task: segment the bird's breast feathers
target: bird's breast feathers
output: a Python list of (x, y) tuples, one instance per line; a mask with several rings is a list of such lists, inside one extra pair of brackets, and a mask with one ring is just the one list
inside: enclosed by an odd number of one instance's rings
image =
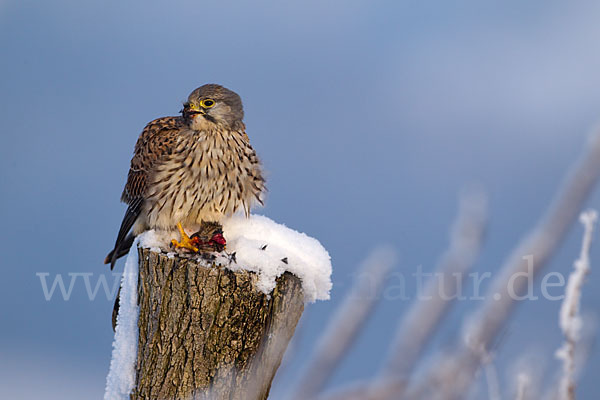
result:
[(261, 195), (265, 188), (259, 160), (249, 143), (246, 134), (242, 131), (230, 131), (220, 129), (211, 131), (184, 130), (179, 135), (172, 151), (154, 170), (149, 178), (145, 209), (146, 219), (145, 228), (171, 229), (178, 221), (185, 225), (197, 225), (202, 221), (218, 221), (224, 216), (229, 216), (241, 208), (248, 212), (254, 202), (261, 202)]

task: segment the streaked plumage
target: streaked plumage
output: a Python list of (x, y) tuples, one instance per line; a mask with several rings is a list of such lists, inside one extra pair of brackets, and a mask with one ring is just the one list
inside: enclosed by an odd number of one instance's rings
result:
[[(233, 92), (219, 85), (207, 84), (193, 91), (184, 105), (182, 116), (159, 118), (149, 123), (142, 132), (136, 144), (131, 166), (121, 200), (129, 205), (121, 226), (114, 248), (104, 261), (113, 265), (117, 258), (124, 254), (131, 245), (134, 236), (148, 229), (174, 230), (178, 222), (185, 227), (199, 226), (202, 221), (217, 221), (242, 209), (248, 214), (252, 205), (257, 202), (262, 203), (261, 196), (266, 189), (259, 159), (250, 144), (243, 121), (243, 109), (240, 97)], [(133, 234), (127, 235), (131, 229)]]

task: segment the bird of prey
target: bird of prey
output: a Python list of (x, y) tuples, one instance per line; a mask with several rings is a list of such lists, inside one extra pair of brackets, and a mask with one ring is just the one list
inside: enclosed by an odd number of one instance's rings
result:
[[(105, 263), (110, 263), (112, 269), (117, 259), (129, 251), (135, 236), (149, 229), (173, 231), (177, 226), (181, 236), (180, 241), (172, 240), (174, 247), (198, 251), (197, 237), (189, 238), (184, 229), (201, 226), (203, 222), (218, 222), (223, 218), (243, 209), (247, 216), (253, 204), (262, 202), (262, 195), (266, 189), (260, 162), (249, 142), (243, 121), (244, 112), (240, 96), (228, 89), (216, 84), (206, 84), (193, 91), (184, 104), (180, 116), (166, 117), (154, 120), (145, 127), (137, 141), (126, 184), (120, 200), (128, 204), (113, 250), (106, 256)], [(224, 245), (224, 240), (222, 235), (214, 240)]]

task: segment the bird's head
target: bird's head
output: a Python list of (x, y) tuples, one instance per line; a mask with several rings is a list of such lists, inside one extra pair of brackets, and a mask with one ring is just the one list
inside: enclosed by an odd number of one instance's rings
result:
[(242, 123), (244, 114), (242, 102), (240, 96), (228, 89), (216, 84), (207, 84), (198, 88), (191, 93), (185, 103), (181, 113), (192, 129), (199, 130), (203, 130), (213, 128), (217, 125), (230, 129), (237, 129)]

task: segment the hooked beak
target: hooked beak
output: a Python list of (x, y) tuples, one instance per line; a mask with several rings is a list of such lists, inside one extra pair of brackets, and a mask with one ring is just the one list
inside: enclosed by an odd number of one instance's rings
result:
[(180, 111), (185, 118), (188, 118), (198, 114), (205, 115), (206, 113), (204, 109), (193, 105), (185, 105), (183, 109)]

